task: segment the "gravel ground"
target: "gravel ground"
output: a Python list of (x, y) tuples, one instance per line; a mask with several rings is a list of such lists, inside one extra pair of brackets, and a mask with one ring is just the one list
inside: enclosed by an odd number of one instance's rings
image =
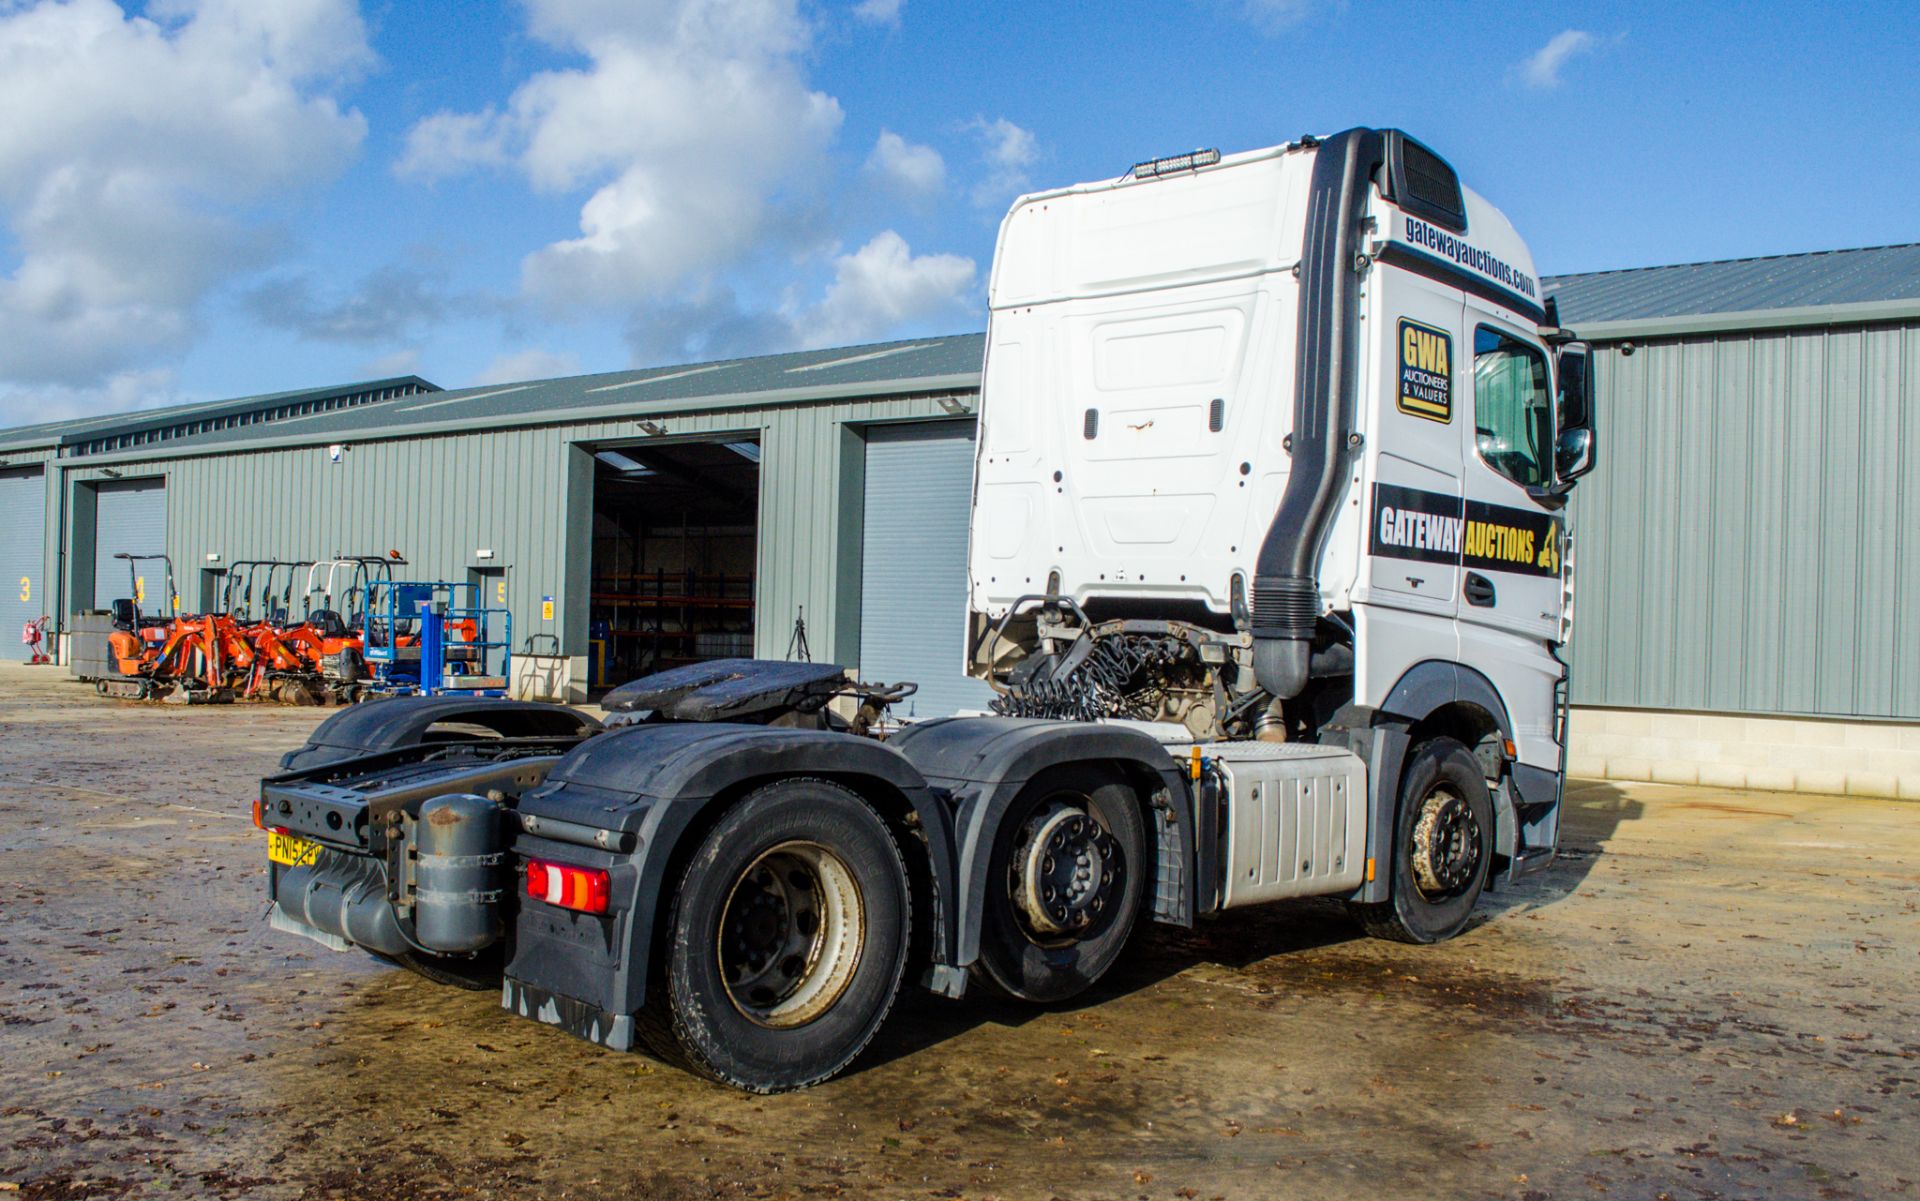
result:
[(1570, 787), (1563, 858), (1547, 873), (1484, 901), (1478, 925), (1440, 948), (1409, 948), (1360, 939), (1336, 906), (1297, 903), (1229, 916), (1190, 933), (1153, 928), (1096, 994), (1055, 1010), (909, 995), (850, 1075), (800, 1095), (745, 1097), (505, 1014), (492, 994), (460, 993), (266, 928), (262, 840), (245, 816), (256, 780), (325, 713), (254, 705), (185, 709), (102, 700), (50, 670), (0, 664), (0, 1189), (29, 1198), (204, 1196), (223, 1198), (1316, 1198), (1337, 1197), (1889, 1198), (1915, 1194), (1920, 1165), (1920, 806), (1896, 802), (1588, 782)]

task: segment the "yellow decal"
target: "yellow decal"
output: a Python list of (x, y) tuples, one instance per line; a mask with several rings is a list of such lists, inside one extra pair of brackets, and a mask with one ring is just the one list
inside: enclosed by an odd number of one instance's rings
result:
[(1399, 324), (1399, 351), (1400, 359), (1398, 407), (1403, 413), (1446, 424), (1451, 418), (1451, 336), (1444, 331), (1403, 318)]
[(1530, 563), (1534, 561), (1535, 531), (1484, 521), (1468, 521), (1464, 553), (1469, 559)]
[(543, 620), (553, 620), (554, 616), (554, 602), (549, 598), (545, 598), (542, 603), (542, 616)]
[(145, 599), (144, 588), (144, 577), (135, 577), (134, 600), (138, 603), (144, 603)]
[(1553, 531), (1542, 542), (1540, 553), (1536, 561), (1536, 566), (1545, 572), (1557, 575), (1560, 571), (1560, 556), (1557, 537), (1553, 535), (1558, 531)]
[(31, 598), (31, 584), (30, 577), (23, 576), (20, 580), (19, 598), (21, 602), (28, 602)]
[(506, 600), (506, 584), (504, 579), (501, 579), (496, 582), (496, 601), (501, 604), (504, 604)]

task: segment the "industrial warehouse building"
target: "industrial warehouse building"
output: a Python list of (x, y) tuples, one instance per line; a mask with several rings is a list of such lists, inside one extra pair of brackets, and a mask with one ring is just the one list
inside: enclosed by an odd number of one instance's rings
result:
[[(399, 552), (410, 578), (474, 582), (513, 612), (518, 690), (569, 699), (661, 666), (740, 653), (842, 662), (877, 680), (919, 680), (914, 717), (983, 704), (985, 688), (960, 676), (972, 436), (984, 339), (965, 335), (445, 392), (415, 377), (0, 432), (0, 618), (11, 623), (103, 606), (131, 586), (117, 552), (170, 554), (185, 609), (212, 607), (236, 562)], [(1920, 435), (1920, 245), (1568, 276), (1545, 281), (1565, 321), (1597, 344), (1602, 466), (1576, 491), (1572, 770), (1583, 775), (1920, 796), (1920, 462), (1902, 448)]]
[(1920, 244), (1569, 276), (1545, 281), (1565, 321), (1597, 345), (1602, 464), (1574, 493), (1576, 584), (1571, 768), (1575, 773), (1732, 786), (1920, 797), (1920, 646), (1920, 458), (1910, 450), (1920, 440)]

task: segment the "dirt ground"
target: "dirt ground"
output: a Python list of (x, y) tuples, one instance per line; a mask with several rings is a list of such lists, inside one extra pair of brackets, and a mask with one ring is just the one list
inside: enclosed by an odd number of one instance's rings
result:
[(1097, 994), (1058, 1010), (909, 995), (853, 1072), (813, 1091), (772, 1098), (743, 1096), (506, 1014), (493, 994), (461, 993), (267, 929), (262, 845), (246, 816), (255, 781), (325, 713), (257, 706), (185, 709), (100, 700), (52, 670), (0, 665), (0, 1189), (31, 1198), (206, 1196), (225, 1198), (1284, 1198), (1371, 1197), (1880, 1198), (1914, 1195), (1920, 1174), (1920, 804), (1584, 782), (1571, 789), (1562, 860), (1544, 875), (1483, 902), (1481, 922), (1451, 944), (1421, 950), (1359, 939), (1336, 907), (1306, 903), (1229, 916), (1190, 933), (1154, 928)]

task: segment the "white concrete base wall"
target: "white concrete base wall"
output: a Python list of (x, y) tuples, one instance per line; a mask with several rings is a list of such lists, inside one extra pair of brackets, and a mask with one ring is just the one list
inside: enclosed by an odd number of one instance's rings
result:
[(1726, 715), (1663, 711), (1575, 708), (1570, 719), (1568, 770), (1570, 775), (1705, 786), (1920, 799), (1920, 723), (1904, 723)]

